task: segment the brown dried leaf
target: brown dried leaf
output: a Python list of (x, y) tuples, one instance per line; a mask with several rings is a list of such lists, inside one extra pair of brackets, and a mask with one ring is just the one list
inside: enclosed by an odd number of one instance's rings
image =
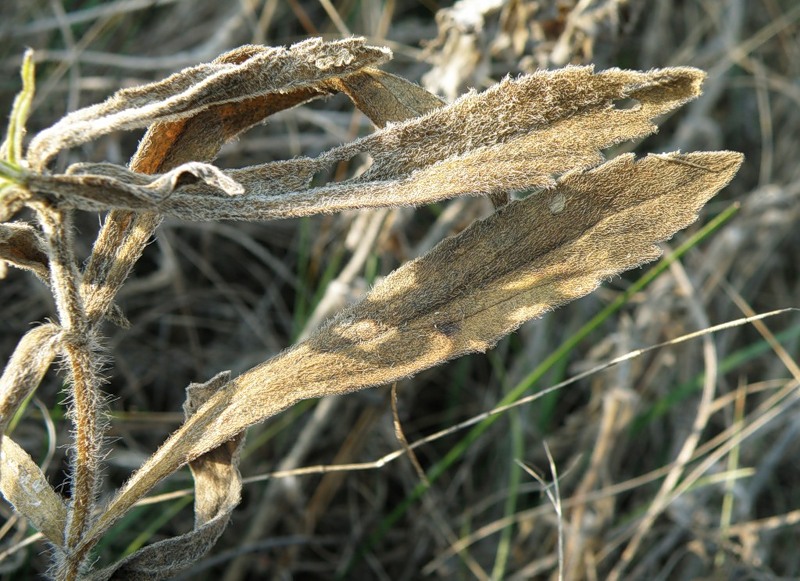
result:
[[(286, 103), (286, 99), (277, 93), (246, 100), (235, 105), (225, 104), (214, 106), (188, 119), (158, 122), (149, 127), (131, 162), (131, 169), (146, 174), (168, 171), (181, 164), (191, 164), (195, 161), (211, 161), (225, 142), (250, 126), (264, 115)], [(81, 290), (89, 318), (94, 324), (107, 314), (118, 324), (127, 322), (112, 301), (140, 255), (147, 241), (161, 222), (162, 216), (152, 212), (134, 214), (123, 210), (114, 210), (108, 214), (94, 246), (81, 283)], [(238, 185), (230, 183), (220, 174), (213, 179), (220, 185), (225, 184), (230, 193), (238, 193)]]
[[(207, 553), (227, 526), (232, 511), (239, 504), (241, 493), (241, 476), (238, 469), (240, 452), (244, 441), (244, 433), (240, 432), (232, 439), (191, 462), (190, 466), (195, 482), (195, 528), (190, 532), (149, 545), (117, 563), (94, 573), (89, 578), (96, 581), (114, 578), (130, 580), (149, 580), (170, 578), (195, 563)], [(230, 380), (230, 372), (222, 372), (204, 384), (191, 384), (187, 389), (187, 401), (184, 407), (187, 418), (191, 417), (200, 407)]]
[(55, 357), (60, 328), (53, 324), (45, 324), (32, 329), (19, 341), (0, 378), (0, 456), (0, 489), (8, 501), (52, 541), (59, 545), (63, 543), (63, 533), (66, 516), (66, 507), (62, 517), (52, 498), (60, 497), (50, 486), (33, 460), (10, 439), (5, 434), (10, 422), (24, 401), (37, 389)]
[[(31, 168), (40, 172), (59, 151), (87, 142), (112, 131), (140, 128), (161, 121), (172, 121), (195, 116), (212, 106), (249, 100), (242, 113), (231, 107), (220, 109), (212, 117), (218, 122), (209, 131), (225, 133), (225, 114), (233, 116), (232, 126), (241, 128), (243, 118), (249, 118), (244, 123), (257, 123), (271, 112), (294, 105), (325, 92), (318, 87), (329, 79), (353, 73), (365, 66), (377, 65), (389, 59), (391, 54), (388, 49), (366, 45), (363, 38), (352, 38), (327, 42), (315, 37), (286, 48), (276, 47), (245, 46), (225, 54), (212, 63), (186, 69), (159, 82), (120, 91), (103, 103), (74, 112), (33, 138), (27, 153), (27, 160)], [(187, 131), (194, 143), (207, 129), (195, 124), (191, 131), (183, 127), (165, 140), (177, 140)], [(276, 93), (281, 96), (266, 102), (256, 98)], [(154, 147), (163, 147), (160, 142)]]
[(53, 324), (45, 324), (34, 328), (27, 332), (17, 345), (0, 378), (0, 441), (12, 418), (21, 404), (40, 384), (55, 356), (60, 328)]
[(2, 452), (0, 456), (0, 488), (5, 499), (54, 545), (63, 546), (67, 513), (67, 507), (60, 495), (51, 487), (38, 465), (33, 460), (15, 441), (6, 436), (2, 441)]
[(33, 272), (39, 279), (48, 282), (49, 278), (49, 272), (48, 267), (49, 261), (46, 251), (45, 245), (34, 228), (28, 224), (20, 222), (0, 224), (0, 260), (6, 261), (19, 268)]
[[(298, 79), (291, 79), (291, 86), (273, 86), (271, 92), (256, 97), (245, 93), (252, 89), (247, 83), (239, 86), (244, 93), (240, 99), (212, 106), (190, 117), (171, 121), (159, 121), (150, 126), (131, 163), (131, 169), (139, 173), (154, 174), (175, 169), (182, 164), (195, 161), (212, 161), (222, 145), (275, 112), (288, 108), (338, 89), (325, 83), (336, 82), (336, 76), (319, 78), (319, 72), (298, 66), (297, 60), (303, 60), (304, 44), (288, 48), (290, 59), (282, 52), (271, 51), (277, 67), (281, 65), (297, 74), (305, 74), (308, 80), (319, 80), (307, 86), (298, 86)], [(160, 222), (161, 216), (151, 212), (136, 215), (116, 210), (109, 215), (94, 248), (82, 282), (82, 291), (91, 321), (96, 321), (105, 313), (148, 239)], [(240, 64), (268, 49), (248, 45), (217, 58), (214, 64)], [(345, 60), (346, 53), (341, 42), (323, 46), (330, 52), (337, 54), (338, 61)], [(279, 79), (286, 81), (284, 71), (280, 71)], [(314, 65), (330, 65), (329, 60)]]
[(338, 91), (345, 93), (362, 112), (378, 127), (385, 127), (388, 123), (404, 121), (427, 113), (444, 105), (444, 101), (421, 87), (405, 79), (374, 68), (365, 68), (358, 73), (331, 80), (328, 84)]
[[(159, 121), (150, 126), (145, 136), (140, 143), (131, 165), (136, 172), (154, 174), (173, 169), (183, 163), (194, 161), (212, 161), (223, 144), (277, 112), (287, 109), (328, 93), (321, 83), (319, 87), (313, 86), (297, 88), (283, 87), (273, 87), (271, 92), (253, 97), (243, 93), (241, 99), (212, 106), (189, 117), (171, 121)], [(222, 55), (211, 64), (230, 64), (239, 65), (262, 52), (263, 47), (248, 45)], [(248, 85), (243, 85), (242, 90), (249, 89)]]
[(624, 155), (590, 171), (574, 171), (563, 177), (556, 188), (508, 205), (454, 237), (444, 241), (424, 257), (404, 265), (378, 284), (365, 299), (333, 318), (306, 341), (237, 377), (176, 431), (119, 492), (84, 541), (91, 542), (155, 484), (188, 461), (232, 438), (247, 426), (271, 416), (304, 399), (339, 394), (398, 380), (465, 353), (485, 350), (523, 322), (592, 291), (604, 279), (658, 257), (661, 252), (656, 242), (666, 239), (695, 220), (700, 207), (732, 178), (743, 160), (741, 154), (730, 152), (651, 155), (637, 162), (632, 155)]
[[(225, 172), (245, 188), (246, 195), (226, 199), (207, 186), (184, 186), (156, 204), (141, 184), (143, 178), (115, 173), (114, 179), (100, 178), (109, 168), (90, 164), (73, 167), (69, 176), (37, 176), (27, 185), (37, 191), (58, 195), (69, 190), (68, 206), (91, 210), (113, 207), (157, 211), (187, 220), (235, 219), (260, 220), (301, 216), (359, 208), (425, 204), (461, 195), (496, 194), (553, 186), (555, 177), (569, 170), (594, 166), (603, 160), (600, 150), (629, 139), (640, 138), (657, 130), (651, 120), (673, 110), (699, 94), (704, 72), (690, 68), (675, 68), (643, 72), (612, 70), (594, 74), (591, 67), (575, 67), (541, 73), (503, 82), (481, 94), (471, 94), (423, 116), (385, 128), (372, 135), (331, 150), (316, 158), (302, 158)], [(362, 153), (374, 159), (369, 170), (357, 178), (316, 188), (306, 189), (314, 174)], [(639, 105), (632, 108), (615, 108), (616, 100), (635, 99)], [(97, 176), (78, 184), (77, 173)]]

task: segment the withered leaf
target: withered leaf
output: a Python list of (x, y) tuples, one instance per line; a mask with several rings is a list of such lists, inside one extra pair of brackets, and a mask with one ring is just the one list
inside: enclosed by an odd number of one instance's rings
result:
[(41, 280), (48, 281), (49, 275), (48, 265), (49, 261), (46, 251), (45, 245), (34, 228), (30, 225), (20, 222), (0, 224), (0, 260), (4, 260), (18, 268), (31, 271)]
[[(223, 144), (275, 113), (329, 93), (321, 82), (304, 87), (273, 86), (269, 92), (253, 96), (247, 92), (253, 88), (248, 84), (240, 85), (241, 96), (196, 112), (191, 116), (169, 121), (158, 121), (152, 124), (140, 144), (131, 164), (133, 170), (144, 174), (154, 174), (173, 169), (181, 164), (194, 161), (212, 161)], [(263, 51), (263, 47), (248, 45), (221, 55), (211, 64), (229, 64), (240, 65)], [(300, 48), (295, 45), (288, 50)]]
[(244, 428), (273, 415), (303, 399), (340, 394), (401, 379), (464, 353), (483, 351), (524, 322), (592, 291), (602, 280), (660, 256), (657, 244), (694, 221), (701, 206), (731, 179), (743, 161), (741, 154), (730, 152), (651, 155), (637, 162), (633, 155), (623, 155), (590, 171), (572, 171), (559, 180), (557, 187), (506, 206), (434, 248), (430, 253), (397, 269), (360, 302), (337, 315), (305, 341), (234, 379), (193, 415), (123, 487), (90, 531), (86, 543), (95, 539), (149, 489), (180, 466), (235, 436)]
[[(241, 493), (241, 476), (238, 469), (239, 458), (245, 435), (241, 433), (230, 440), (192, 461), (190, 465), (195, 483), (195, 528), (187, 533), (146, 546), (128, 557), (108, 567), (94, 573), (88, 578), (97, 581), (113, 578), (132, 580), (149, 580), (170, 578), (180, 571), (192, 565), (205, 555), (225, 529), (233, 509), (239, 504)], [(187, 401), (184, 406), (187, 418), (194, 414), (202, 405), (230, 380), (230, 372), (222, 372), (204, 384), (191, 384), (187, 389)]]
[[(67, 195), (85, 188), (89, 197), (109, 185), (119, 186), (119, 193), (124, 196), (129, 196), (130, 203), (134, 204), (136, 199), (141, 201), (164, 200), (186, 184), (203, 183), (213, 188), (216, 192), (231, 196), (242, 195), (244, 191), (241, 185), (232, 179), (224, 172), (211, 164), (199, 162), (187, 162), (165, 173), (152, 176), (131, 172), (120, 166), (108, 163), (91, 164), (93, 174), (87, 175), (64, 175), (59, 181)], [(26, 183), (35, 188), (39, 188), (41, 183), (49, 183), (49, 176), (31, 175)], [(75, 164), (72, 169), (80, 172), (84, 164)]]
[[(130, 164), (133, 171), (143, 174), (153, 174), (171, 170), (181, 165), (213, 160), (224, 143), (275, 111), (292, 106), (318, 93), (312, 87), (287, 93), (280, 91), (241, 100), (234, 103), (224, 103), (212, 106), (192, 116), (176, 120), (155, 122), (149, 127)], [(81, 290), (89, 318), (94, 324), (109, 312), (116, 323), (127, 321), (111, 302), (141, 253), (147, 241), (161, 222), (162, 216), (153, 212), (134, 213), (123, 210), (114, 210), (108, 214), (96, 241), (82, 280)], [(243, 47), (218, 58), (215, 62), (239, 64), (261, 49), (257, 47)], [(238, 186), (229, 183), (229, 193), (236, 193)]]
[(61, 329), (55, 324), (44, 324), (29, 330), (17, 345), (0, 378), (0, 442), (13, 416), (21, 404), (39, 385), (56, 355), (57, 341)]
[(404, 121), (427, 113), (444, 105), (444, 101), (421, 87), (405, 79), (377, 69), (366, 67), (357, 73), (330, 80), (329, 85), (346, 94), (361, 111), (378, 127), (385, 127), (388, 123)]
[[(317, 39), (295, 45), (286, 51), (253, 46), (246, 46), (220, 56), (212, 65), (242, 65), (246, 69), (257, 62), (248, 62), (256, 56), (272, 59), (272, 64), (278, 71), (272, 85), (254, 91), (253, 83), (232, 83), (224, 89), (234, 92), (226, 96), (227, 101), (192, 112), (176, 120), (157, 121), (150, 126), (131, 163), (131, 169), (142, 174), (154, 174), (172, 170), (186, 163), (212, 160), (224, 143), (276, 112), (345, 87), (335, 85), (338, 76), (327, 70), (333, 65), (334, 71), (352, 79), (346, 86), (356, 83), (360, 72), (349, 74), (364, 64), (371, 64), (389, 57), (388, 50), (362, 46), (362, 38), (325, 44)], [(91, 320), (96, 321), (107, 311), (112, 299), (150, 236), (160, 222), (161, 216), (152, 211), (135, 215), (119, 211), (111, 212), (98, 238), (86, 269), (82, 287), (85, 303)], [(369, 92), (369, 101), (387, 102), (387, 91), (391, 97), (403, 93), (405, 102), (411, 103), (405, 114), (418, 114), (426, 104), (433, 108), (432, 97), (426, 99), (423, 89), (396, 78), (394, 83), (387, 81), (384, 85)], [(380, 125), (388, 118), (375, 107), (366, 111)], [(381, 78), (386, 74), (367, 67), (364, 74)], [(391, 119), (395, 120), (404, 111), (392, 111)], [(237, 187), (229, 184), (227, 191), (234, 194)], [(80, 190), (84, 192), (91, 190), (78, 183)], [(69, 184), (64, 184), (66, 194), (70, 191)], [(286, 77), (287, 69), (294, 76)], [(125, 320), (120, 314), (115, 320)], [(118, 98), (112, 97), (109, 106)], [(127, 207), (123, 204), (114, 207)]]
[[(282, 108), (296, 104), (323, 92), (315, 87), (329, 79), (352, 73), (363, 67), (377, 65), (389, 59), (392, 54), (388, 49), (366, 45), (363, 38), (352, 38), (328, 42), (314, 37), (287, 48), (277, 47), (246, 46), (225, 54), (212, 63), (199, 65), (174, 74), (159, 82), (120, 91), (103, 103), (76, 111), (34, 137), (28, 149), (26, 158), (31, 168), (40, 172), (59, 151), (87, 142), (112, 131), (140, 128), (159, 121), (172, 121), (193, 116), (213, 106), (280, 92), (284, 96), (265, 106)], [(253, 123), (258, 122), (270, 112), (261, 111), (253, 116)], [(242, 125), (239, 118), (233, 125)]]
[(0, 452), (0, 489), (6, 500), (52, 543), (57, 546), (63, 545), (67, 513), (67, 507), (63, 500), (50, 485), (39, 467), (25, 451), (12, 439), (6, 436), (2, 442), (2, 452)]
[[(642, 137), (657, 130), (652, 119), (671, 111), (698, 95), (704, 72), (690, 68), (674, 68), (644, 72), (610, 70), (595, 74), (590, 67), (575, 67), (506, 80), (481, 94), (469, 94), (454, 103), (402, 123), (391, 125), (367, 137), (333, 149), (316, 158), (301, 158), (230, 171), (225, 173), (245, 188), (245, 196), (223, 199), (215, 189), (199, 185), (179, 187), (166, 198), (156, 199), (137, 176), (107, 175), (107, 167), (89, 164), (73, 167), (69, 176), (38, 176), (28, 185), (38, 191), (57, 195), (70, 191), (66, 206), (92, 210), (120, 207), (158, 212), (188, 220), (232, 219), (259, 220), (301, 216), (359, 208), (425, 204), (462, 195), (494, 195), (552, 186), (556, 177), (569, 170), (592, 167), (602, 161), (601, 150), (626, 140)], [(315, 173), (364, 153), (374, 160), (369, 170), (355, 179), (314, 188), (307, 187)], [(616, 100), (633, 99), (639, 104), (631, 108), (616, 108)]]

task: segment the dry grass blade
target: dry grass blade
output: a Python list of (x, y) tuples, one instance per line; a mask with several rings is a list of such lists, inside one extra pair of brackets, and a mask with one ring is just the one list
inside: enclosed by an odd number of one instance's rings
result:
[(363, 301), (337, 315), (306, 341), (234, 379), (180, 428), (121, 490), (89, 532), (85, 541), (90, 544), (156, 483), (188, 461), (230, 439), (247, 426), (271, 416), (304, 399), (344, 393), (397, 380), (466, 353), (486, 350), (527, 320), (592, 291), (603, 279), (660, 256), (657, 244), (694, 221), (701, 206), (734, 176), (743, 159), (740, 154), (729, 152), (710, 153), (653, 155), (637, 162), (632, 155), (623, 156), (590, 171), (570, 172), (554, 189), (511, 204), (452, 238), (445, 240), (426, 256), (404, 265), (375, 287)]
[[(96, 211), (116, 207), (160, 212), (187, 220), (231, 219), (254, 220), (294, 217), (359, 208), (426, 204), (461, 195), (497, 195), (554, 185), (555, 177), (569, 170), (594, 166), (602, 160), (601, 150), (626, 140), (643, 137), (657, 130), (652, 120), (673, 110), (699, 94), (704, 72), (689, 68), (673, 68), (646, 72), (611, 70), (595, 74), (590, 67), (575, 67), (552, 72), (544, 72), (503, 82), (481, 94), (470, 94), (450, 105), (326, 152), (317, 158), (304, 158), (229, 171), (228, 175), (244, 187), (246, 195), (231, 199), (220, 198), (218, 189), (200, 185), (181, 187), (166, 197), (156, 194), (144, 184), (152, 180), (103, 165), (85, 164), (71, 168), (70, 175), (31, 176), (27, 186), (36, 191), (53, 193), (67, 206)], [(374, 161), (367, 173), (348, 181), (307, 189), (314, 174), (363, 153)], [(614, 103), (627, 99), (637, 101), (633, 108), (617, 108)]]
[(27, 153), (27, 160), (33, 169), (42, 170), (58, 151), (89, 141), (112, 131), (145, 127), (155, 122), (192, 117), (215, 105), (237, 102), (281, 91), (285, 106), (290, 106), (324, 92), (314, 89), (328, 79), (352, 73), (363, 67), (379, 64), (389, 59), (391, 54), (388, 49), (369, 46), (360, 37), (325, 43), (320, 39), (310, 39), (286, 48), (277, 47), (245, 46), (225, 54), (212, 63), (199, 65), (177, 73), (159, 82), (120, 91), (103, 103), (74, 112), (33, 138)]

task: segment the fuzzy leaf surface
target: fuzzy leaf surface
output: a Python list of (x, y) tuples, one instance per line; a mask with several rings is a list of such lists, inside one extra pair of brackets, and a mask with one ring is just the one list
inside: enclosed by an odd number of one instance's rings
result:
[(47, 255), (45, 245), (36, 231), (31, 225), (20, 222), (0, 224), (0, 259), (5, 261), (19, 268), (33, 272), (39, 279), (47, 282), (49, 275), (49, 259)]
[[(154, 211), (187, 220), (262, 220), (303, 216), (362, 208), (423, 205), (462, 195), (500, 196), (513, 192), (554, 186), (556, 178), (568, 171), (596, 166), (604, 159), (600, 151), (624, 141), (643, 137), (656, 131), (653, 121), (699, 95), (704, 72), (690, 68), (673, 68), (642, 72), (613, 69), (594, 74), (592, 67), (572, 67), (506, 80), (480, 94), (471, 93), (448, 105), (401, 123), (391, 124), (371, 135), (325, 152), (316, 158), (300, 158), (228, 171), (227, 175), (243, 186), (245, 194), (231, 199), (212, 186), (200, 184), (180, 186), (166, 196), (154, 194), (146, 185), (157, 178), (128, 174), (122, 169), (111, 171), (107, 164), (82, 164), (71, 168), (67, 175), (31, 176), (29, 188), (57, 196), (65, 206), (95, 211), (113, 208)], [(346, 181), (309, 188), (314, 175), (361, 154), (371, 157), (372, 165), (364, 174)], [(638, 104), (631, 108), (618, 108), (614, 104), (623, 99), (634, 99)]]
[[(224, 54), (213, 62), (185, 69), (158, 82), (119, 91), (103, 103), (76, 111), (34, 137), (27, 152), (29, 166), (40, 172), (59, 151), (87, 142), (112, 131), (142, 128), (161, 121), (173, 121), (193, 117), (215, 105), (238, 103), (250, 99), (241, 110), (233, 106), (218, 111), (217, 119), (206, 117), (205, 121), (217, 121), (210, 129), (195, 121), (187, 139), (195, 141), (206, 131), (225, 131), (226, 117), (232, 117), (231, 125), (240, 126), (244, 117), (251, 116), (251, 126), (271, 113), (327, 93), (323, 82), (333, 78), (353, 73), (363, 67), (377, 65), (392, 57), (388, 49), (366, 45), (363, 38), (352, 38), (328, 42), (313, 37), (288, 48), (247, 45)], [(186, 128), (181, 126), (180, 131), (165, 139), (180, 139)], [(272, 98), (266, 101), (260, 98), (271, 94)]]
[(593, 291), (604, 279), (658, 257), (662, 252), (656, 244), (693, 222), (702, 206), (735, 175), (744, 158), (734, 151), (708, 153), (651, 155), (637, 162), (632, 154), (621, 156), (592, 170), (570, 172), (551, 190), (511, 203), (454, 237), (445, 240), (426, 255), (402, 266), (381, 282), (363, 300), (335, 316), (307, 340), (235, 378), (174, 433), (117, 494), (88, 535), (90, 543), (154, 485), (182, 465), (235, 436), (246, 427), (274, 415), (301, 400), (345, 393), (395, 381), (463, 354), (486, 350), (525, 321)]
[(2, 451), (0, 455), (0, 464), (2, 468), (0, 475), (0, 489), (6, 500), (52, 543), (57, 546), (62, 546), (64, 542), (63, 538), (67, 515), (67, 507), (60, 495), (52, 488), (39, 467), (25, 451), (12, 438), (6, 437), (2, 439)]
[[(239, 503), (241, 496), (241, 476), (238, 469), (240, 454), (245, 435), (241, 433), (189, 463), (195, 483), (195, 527), (190, 532), (146, 546), (123, 560), (91, 575), (92, 581), (98, 581), (113, 578), (144, 581), (170, 578), (200, 560), (215, 543), (227, 525), (233, 510)], [(222, 372), (204, 384), (191, 384), (187, 389), (187, 400), (184, 407), (187, 418), (191, 416), (230, 379), (230, 372)]]

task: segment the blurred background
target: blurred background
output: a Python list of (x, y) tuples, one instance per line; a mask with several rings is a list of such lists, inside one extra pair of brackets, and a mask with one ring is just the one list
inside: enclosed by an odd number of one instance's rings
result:
[[(800, 409), (798, 402), (800, 315), (792, 312), (672, 346), (660, 347), (501, 414), (478, 432), (463, 428), (424, 443), (414, 451), (432, 486), (421, 495), (422, 475), (406, 455), (385, 464), (379, 460), (399, 448), (388, 387), (298, 406), (249, 431), (243, 463), (244, 499), (215, 549), (185, 576), (200, 579), (473, 579), (556, 579), (561, 559), (566, 579), (784, 579), (800, 577)], [(728, 149), (744, 152), (747, 160), (733, 183), (708, 204), (697, 223), (663, 246), (669, 253), (711, 223), (703, 239), (612, 314), (608, 307), (649, 271), (650, 265), (609, 281), (595, 293), (524, 326), (488, 354), (465, 357), (398, 384), (397, 416), (410, 444), (492, 409), (509, 392), (532, 394), (621, 355), (746, 315), (800, 305), (800, 4), (790, 0), (484, 0), (238, 0), (11, 1), (0, 4), (0, 108), (7, 113), (20, 86), (19, 67), (25, 47), (36, 49), (37, 93), (27, 132), (34, 134), (70, 111), (99, 102), (119, 88), (149, 82), (248, 42), (282, 46), (307, 38), (361, 35), (394, 51), (394, 59), (385, 67), (450, 100), (513, 75), (576, 64), (641, 69), (687, 64), (709, 71), (704, 96), (662, 122), (659, 134), (623, 148), (640, 152)], [(103, 495), (110, 495), (181, 421), (185, 386), (228, 368), (238, 373), (285, 349), (393, 269), (493, 211), (488, 200), (470, 198), (414, 209), (384, 210), (264, 223), (164, 223), (118, 299), (133, 328), (106, 326), (110, 428)], [(321, 152), (374, 130), (343, 95), (278, 114), (224, 148), (217, 164), (228, 169)], [(191, 477), (183, 470), (157, 491), (176, 493), (132, 511), (97, 548), (101, 564), (148, 543), (192, 529)], [(63, 491), (70, 430), (60, 376), (52, 371), (15, 435)], [(0, 355), (4, 362), (31, 323), (56, 316), (48, 290), (30, 274), (9, 270), (0, 284)], [(5, 580), (35, 577), (47, 569), (46, 547), (3, 503), (0, 572)], [(61, 156), (60, 167), (79, 161), (127, 162), (143, 133), (118, 133)], [(80, 259), (87, 257), (101, 218), (84, 212), (75, 218)], [(341, 473), (294, 469), (363, 462)], [(339, 179), (359, 169), (341, 165)]]

